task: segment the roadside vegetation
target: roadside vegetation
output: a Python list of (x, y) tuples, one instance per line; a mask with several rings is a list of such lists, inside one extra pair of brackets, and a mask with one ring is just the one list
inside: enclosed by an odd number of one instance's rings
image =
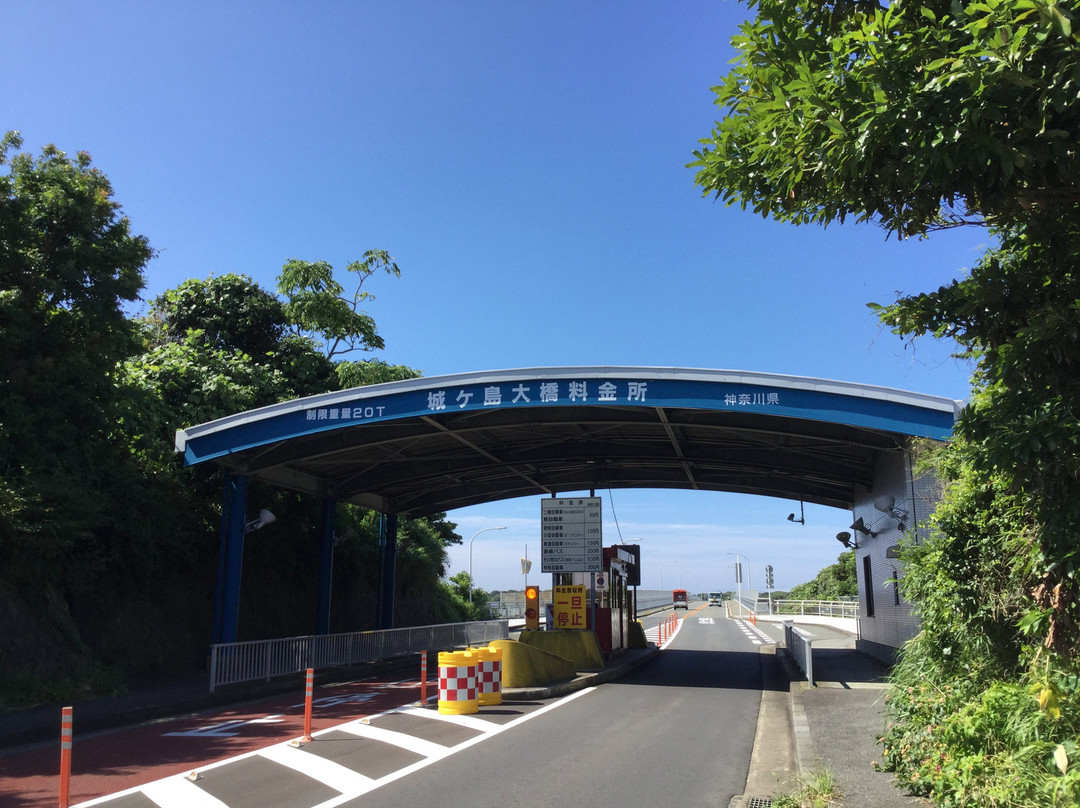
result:
[(793, 586), (789, 592), (783, 594), (784, 599), (835, 601), (858, 596), (854, 551), (848, 550), (839, 555), (836, 563), (825, 567), (811, 581)]
[[(174, 430), (258, 406), (352, 386), (419, 376), (418, 370), (363, 356), (385, 345), (366, 306), (374, 299), (367, 287), (381, 277), (396, 277), (400, 270), (388, 252), (370, 249), (338, 275), (327, 262), (287, 260), (272, 291), (229, 271), (191, 279), (149, 301), (143, 316), (133, 316), (155, 251), (123, 214), (107, 178), (84, 152), (71, 156), (50, 145), (37, 156), (24, 152), (18, 134), (8, 133), (0, 146), (0, 483), (0, 709), (118, 692), (144, 680), (187, 675), (204, 668), (211, 636), (220, 524), (221, 477), (214, 469), (183, 469), (173, 448)], [(318, 503), (253, 483), (248, 496), (252, 509), (269, 508), (278, 518), (246, 548), (239, 634), (245, 640), (312, 633), (316, 598)], [(400, 625), (459, 621), (477, 612), (445, 578), (448, 545), (462, 542), (454, 524), (437, 515), (399, 523), (396, 618)], [(336, 530), (344, 538), (335, 551), (331, 631), (353, 631), (374, 628), (378, 515), (355, 507), (338, 506)]]
[(691, 163), (702, 191), (777, 220), (798, 224), (871, 223), (898, 238), (927, 238), (944, 228), (979, 227), (987, 231), (988, 248), (971, 269), (938, 288), (871, 305), (885, 326), (903, 337), (949, 339), (974, 368), (971, 393), (949, 445), (921, 451), (920, 462), (942, 480), (943, 496), (929, 541), (904, 543), (901, 591), (922, 618), (922, 632), (903, 649), (888, 698), (891, 722), (881, 741), (885, 763), (904, 787), (943, 806), (1071, 806), (1080, 804), (1080, 288), (1080, 52), (1075, 4), (1040, 0), (747, 1), (756, 14), (733, 41), (739, 58), (715, 93), (723, 116)]
[(804, 774), (799, 778), (800, 784), (793, 794), (783, 794), (773, 798), (771, 808), (826, 808), (830, 806), (842, 804), (842, 795), (837, 788), (834, 777), (828, 769), (822, 769)]

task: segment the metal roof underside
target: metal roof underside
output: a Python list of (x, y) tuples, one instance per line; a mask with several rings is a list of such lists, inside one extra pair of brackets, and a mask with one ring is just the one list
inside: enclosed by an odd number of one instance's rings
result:
[[(610, 488), (671, 488), (756, 494), (851, 509), (858, 489), (872, 489), (875, 458), (879, 453), (905, 450), (912, 432), (816, 418), (765, 407), (752, 411), (712, 404), (693, 406), (658, 394), (656, 403), (616, 401), (575, 404), (434, 409), (405, 416), (351, 423), (282, 437), (240, 438), (241, 427), (252, 429), (284, 412), (282, 406), (178, 432), (177, 450), (189, 452), (188, 463), (211, 460), (230, 470), (273, 485), (390, 512), (417, 516), (510, 498), (558, 495)], [(662, 380), (655, 369), (572, 369), (505, 371), (418, 380), (350, 391), (354, 401), (394, 402), (394, 397), (502, 384), (508, 389), (515, 380), (584, 378), (594, 385), (605, 379), (647, 378), (652, 390), (662, 391), (666, 379), (685, 372), (667, 368)], [(762, 389), (788, 390), (793, 383), (817, 381), (788, 377), (740, 374)], [(203, 430), (221, 442), (236, 434), (236, 443), (194, 458), (191, 447)], [(856, 387), (835, 393), (861, 407), (880, 402), (879, 388)], [(343, 399), (340, 392), (284, 406), (311, 413)], [(705, 381), (721, 383), (728, 396), (743, 381), (706, 377)], [(946, 407), (944, 400), (925, 398), (938, 419)], [(950, 425), (955, 402), (948, 402)]]

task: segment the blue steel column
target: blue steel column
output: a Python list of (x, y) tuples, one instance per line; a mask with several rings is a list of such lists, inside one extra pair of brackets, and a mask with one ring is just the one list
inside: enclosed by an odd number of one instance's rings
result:
[(390, 629), (394, 627), (394, 609), (398, 515), (383, 513), (380, 519), (379, 550), (380, 577), (379, 588), (379, 599), (377, 605), (377, 625), (379, 629)]
[(237, 641), (240, 589), (241, 584), (248, 480), (246, 475), (225, 474), (224, 482), (221, 545), (219, 553), (219, 575), (215, 613), (215, 643), (231, 643)]
[(336, 499), (327, 497), (322, 500), (322, 529), (320, 547), (321, 548), (319, 574), (316, 625), (316, 634), (324, 635), (329, 633), (330, 616), (332, 597), (332, 584), (334, 553), (334, 530), (336, 507)]

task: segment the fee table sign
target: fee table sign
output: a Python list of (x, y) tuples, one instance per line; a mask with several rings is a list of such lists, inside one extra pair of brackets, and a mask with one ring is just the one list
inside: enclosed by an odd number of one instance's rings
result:
[(541, 572), (546, 573), (575, 572), (602, 572), (602, 536), (601, 499), (597, 497), (573, 497), (569, 498), (546, 498), (541, 500)]

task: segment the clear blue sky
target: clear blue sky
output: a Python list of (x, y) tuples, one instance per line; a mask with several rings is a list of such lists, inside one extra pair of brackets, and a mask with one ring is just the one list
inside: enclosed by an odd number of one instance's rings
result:
[[(110, 179), (132, 225), (160, 252), (148, 270), (147, 299), (191, 277), (244, 272), (269, 289), (288, 259), (325, 260), (340, 268), (369, 248), (388, 249), (402, 268), (402, 278), (373, 277), (370, 308), (388, 347), (377, 355), (431, 375), (498, 368), (568, 365), (654, 365), (764, 371), (875, 384), (961, 399), (967, 397), (969, 368), (949, 358), (949, 346), (918, 343), (914, 350), (880, 327), (866, 304), (945, 284), (976, 262), (987, 236), (975, 229), (899, 243), (872, 227), (795, 228), (702, 197), (685, 165), (719, 114), (710, 91), (729, 67), (731, 38), (748, 9), (733, 0), (686, 2), (555, 0), (367, 0), (321, 3), (250, 2), (102, 3), (8, 0), (3, 4), (6, 38), (0, 57), (2, 128), (21, 130), (30, 152), (50, 142), (67, 151), (87, 150)], [(833, 536), (851, 521), (847, 513), (808, 506), (805, 527), (785, 521), (799, 503), (712, 493), (604, 491), (605, 540), (643, 538), (646, 587), (733, 588), (730, 552), (749, 557), (756, 584), (770, 562), (782, 589), (808, 579), (842, 550)], [(469, 568), (468, 539), (482, 527), (508, 526), (477, 538), (472, 552), (476, 584), (488, 589), (521, 586), (520, 557), (539, 559), (539, 502), (532, 498), (453, 512), (466, 544), (451, 553), (451, 573)]]

